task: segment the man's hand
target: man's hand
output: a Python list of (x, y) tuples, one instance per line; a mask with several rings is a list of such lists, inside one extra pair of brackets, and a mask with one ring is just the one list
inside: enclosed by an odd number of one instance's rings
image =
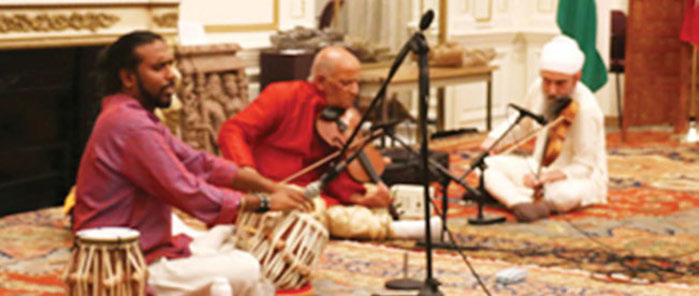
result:
[(524, 185), (531, 188), (535, 188), (535, 189), (544, 185), (550, 183), (566, 179), (566, 175), (562, 171), (558, 170), (553, 170), (555, 171), (550, 171), (542, 172), (538, 178), (533, 174), (528, 174), (524, 176)]
[(561, 171), (559, 170), (555, 170), (553, 171), (547, 171), (542, 173), (539, 179), (540, 179), (543, 184), (546, 184), (566, 179), (566, 175)]
[(311, 211), (313, 210), (313, 205), (311, 201), (305, 198), (302, 192), (287, 186), (279, 186), (279, 190), (275, 191), (269, 195), (269, 204), (271, 211), (288, 211), (292, 210)]
[(538, 177), (533, 174), (526, 174), (523, 181), (525, 186), (527, 187), (536, 189), (542, 185), (542, 183)]
[(388, 187), (382, 182), (376, 185), (376, 190), (367, 190), (367, 193), (363, 195), (354, 195), (351, 199), (352, 203), (357, 205), (361, 205), (367, 207), (388, 207), (393, 201), (394, 197), (390, 193)]

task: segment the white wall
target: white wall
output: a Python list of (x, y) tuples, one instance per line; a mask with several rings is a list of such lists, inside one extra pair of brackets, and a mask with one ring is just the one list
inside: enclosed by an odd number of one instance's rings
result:
[(287, 30), (297, 26), (314, 27), (316, 23), (316, 0), (182, 0), (180, 7), (180, 20), (200, 23), (206, 26), (220, 26), (214, 30), (209, 29), (206, 33), (207, 38), (210, 43), (218, 43), (235, 42), (243, 47), (243, 51), (238, 54), (249, 66), (247, 71), (252, 81), (249, 95), (253, 98), (259, 93), (259, 86), (255, 82), (259, 71), (258, 64), (259, 50), (270, 46), (270, 38), (277, 30), (261, 28), (267, 27), (274, 22), (274, 6), (278, 4), (278, 29)]
[[(502, 120), (507, 113), (506, 104), (512, 102), (516, 103), (522, 99), (528, 87), (538, 76), (538, 63), (541, 47), (551, 38), (560, 32), (556, 23), (558, 0), (449, 0), (448, 33), (450, 40), (459, 41), (465, 48), (495, 48), (498, 57), (491, 63), (500, 67), (494, 74), (493, 91), (493, 109), (494, 121)], [(454, 87), (447, 90), (447, 109), (446, 128), (475, 127), (481, 129), (485, 127), (483, 111), (485, 104), (484, 91), (485, 83)], [(619, 0), (609, 1), (597, 1), (597, 47), (607, 66), (609, 62), (610, 26), (610, 10), (615, 9), (628, 10), (628, 0)], [(617, 112), (615, 84), (615, 77), (610, 74), (608, 83), (596, 93), (601, 107), (607, 116), (616, 116)], [(481, 8), (490, 6), (490, 14)]]
[[(493, 113), (496, 122), (505, 116), (507, 103), (521, 100), (528, 86), (538, 75), (538, 57), (542, 45), (559, 32), (555, 19), (558, 0), (448, 0), (448, 29), (449, 39), (461, 42), (465, 48), (495, 48), (498, 57), (491, 63), (500, 67), (494, 74), (493, 91)], [(314, 27), (321, 10), (327, 0), (181, 0), (180, 20), (200, 22), (206, 25), (244, 25), (252, 23), (269, 23), (273, 18), (273, 4), (279, 5), (278, 28), (289, 29), (297, 25)], [(446, 128), (473, 127), (484, 128), (485, 84), (474, 84), (448, 88)], [(260, 48), (269, 46), (269, 37), (274, 31), (263, 31), (241, 32), (232, 29), (228, 31), (206, 33), (210, 42), (236, 42), (246, 49), (239, 54), (251, 65), (248, 71), (254, 80), (257, 71), (257, 55)], [(609, 53), (610, 9), (628, 10), (628, 0), (601, 0), (597, 2), (598, 18), (598, 49), (607, 64)], [(597, 96), (606, 115), (616, 117), (615, 77), (610, 75), (608, 84), (598, 91)], [(438, 0), (410, 0), (409, 25), (415, 26), (420, 16), (420, 7), (437, 9)], [(431, 40), (435, 40), (439, 18), (435, 18), (430, 31)], [(251, 96), (258, 94), (254, 83), (251, 88)], [(399, 32), (406, 32), (407, 28), (395, 28)], [(416, 109), (415, 103), (408, 108)], [(397, 1), (393, 0), (375, 0), (380, 1)]]

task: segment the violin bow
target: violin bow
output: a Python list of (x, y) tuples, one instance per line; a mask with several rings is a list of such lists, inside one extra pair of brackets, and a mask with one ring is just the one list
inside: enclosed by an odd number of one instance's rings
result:
[[(530, 140), (535, 137), (540, 133), (546, 131), (555, 125), (564, 120), (564, 116), (559, 116), (554, 120), (539, 128), (529, 133), (521, 139), (517, 140), (512, 144), (505, 150), (497, 154), (507, 154), (518, 148)], [(532, 174), (536, 176), (537, 180), (539, 179), (541, 172), (542, 167), (541, 163), (535, 173), (535, 171), (528, 162), (526, 162), (529, 170)], [(545, 154), (545, 150), (542, 154), (542, 161)]]
[(509, 153), (518, 148), (530, 140), (535, 137), (541, 132), (545, 131), (565, 119), (561, 115), (559, 117), (543, 126), (531, 132), (523, 137), (522, 139), (518, 140), (514, 143), (509, 145), (506, 150), (505, 150), (497, 154), (505, 154)]
[[(286, 178), (279, 183), (285, 184), (312, 170), (318, 167), (339, 156), (340, 152), (339, 150), (327, 156), (302, 169)], [(378, 136), (382, 134), (383, 130), (375, 130), (370, 136), (366, 136), (358, 141), (351, 145), (349, 149), (355, 148), (362, 145), (369, 140)]]

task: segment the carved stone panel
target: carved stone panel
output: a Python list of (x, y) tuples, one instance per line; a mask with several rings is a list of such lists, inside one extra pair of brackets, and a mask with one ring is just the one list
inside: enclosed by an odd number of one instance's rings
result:
[(243, 64), (235, 55), (240, 48), (237, 44), (221, 44), (219, 45), (197, 46), (181, 46), (176, 48), (176, 57), (178, 66), (182, 74), (182, 84), (178, 93), (182, 106), (180, 119), (179, 134), (184, 141), (196, 149), (204, 150), (215, 154), (219, 153), (216, 142), (219, 129), (226, 120), (239, 112), (249, 104), (248, 81)]

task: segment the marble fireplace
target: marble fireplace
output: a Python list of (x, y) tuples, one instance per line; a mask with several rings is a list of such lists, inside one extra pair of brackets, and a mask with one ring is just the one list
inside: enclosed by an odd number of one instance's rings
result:
[(97, 55), (102, 48), (122, 34), (139, 29), (147, 29), (160, 33), (170, 41), (175, 39), (178, 18), (179, 0), (131, 0), (113, 1), (81, 0), (65, 1), (25, 0), (0, 2), (0, 216), (60, 204), (74, 181), (79, 159), (99, 109), (99, 101), (91, 86), (91, 72)]

